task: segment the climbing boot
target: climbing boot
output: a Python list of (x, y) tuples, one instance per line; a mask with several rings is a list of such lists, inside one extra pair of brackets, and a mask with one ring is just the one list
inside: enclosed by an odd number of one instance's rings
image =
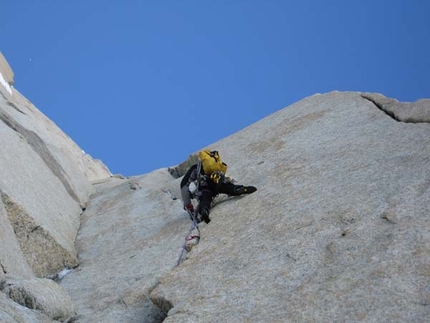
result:
[(234, 190), (235, 195), (249, 194), (254, 193), (257, 189), (256, 187), (252, 186), (237, 186)]
[(208, 210), (204, 208), (203, 207), (200, 211), (201, 219), (203, 221), (206, 223), (209, 223), (210, 222), (209, 215), (209, 210)]

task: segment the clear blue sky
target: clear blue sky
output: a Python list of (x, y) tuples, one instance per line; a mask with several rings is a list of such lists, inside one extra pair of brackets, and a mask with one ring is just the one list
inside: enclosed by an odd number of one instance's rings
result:
[(90, 0), (2, 0), (0, 23), (0, 48), (15, 72), (15, 87), (93, 157), (100, 159), (115, 173), (138, 175), (163, 167), (173, 166), (186, 159), (189, 154), (231, 134), (309, 95), (337, 90), (378, 92), (401, 101), (413, 101), (430, 96), (430, 1), (423, 0), (359, 1), (335, 0), (319, 1), (295, 0)]

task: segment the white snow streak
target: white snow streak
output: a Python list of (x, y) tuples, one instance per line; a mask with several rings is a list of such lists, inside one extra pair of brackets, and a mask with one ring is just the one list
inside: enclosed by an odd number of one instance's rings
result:
[(64, 269), (57, 275), (59, 280), (60, 280), (64, 277), (70, 272), (72, 271), (72, 269), (68, 269), (66, 268)]
[(9, 93), (11, 96), (12, 94), (12, 89), (8, 83), (6, 81), (1, 73), (0, 74), (0, 84), (2, 84), (6, 89)]

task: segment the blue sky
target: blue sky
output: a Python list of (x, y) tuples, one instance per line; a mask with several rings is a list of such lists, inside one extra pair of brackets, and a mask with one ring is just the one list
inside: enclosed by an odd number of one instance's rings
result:
[(186, 159), (188, 155), (253, 123), (272, 113), (314, 93), (325, 93), (333, 90), (378, 92), (401, 101), (411, 101), (430, 97), (430, 2), (425, 0), (357, 1), (335, 0), (320, 1), (256, 0), (88, 0), (1, 0), (0, 49), (15, 72), (15, 87), (75, 141), (83, 150), (104, 162), (112, 172), (129, 176), (143, 174), (155, 169), (176, 165)]

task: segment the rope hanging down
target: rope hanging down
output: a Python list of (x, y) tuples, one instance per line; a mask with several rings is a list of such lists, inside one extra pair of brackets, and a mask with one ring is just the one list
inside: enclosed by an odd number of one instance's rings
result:
[[(185, 251), (187, 250), (187, 242), (191, 241), (193, 239), (197, 239), (197, 243), (199, 242), (200, 238), (200, 231), (197, 222), (196, 218), (193, 212), (189, 211), (188, 212), (192, 220), (192, 223), (181, 249), (181, 250), (176, 266), (180, 265), (181, 264), (184, 252)], [(191, 234), (194, 229), (197, 229), (198, 234), (196, 235), (191, 235)]]

